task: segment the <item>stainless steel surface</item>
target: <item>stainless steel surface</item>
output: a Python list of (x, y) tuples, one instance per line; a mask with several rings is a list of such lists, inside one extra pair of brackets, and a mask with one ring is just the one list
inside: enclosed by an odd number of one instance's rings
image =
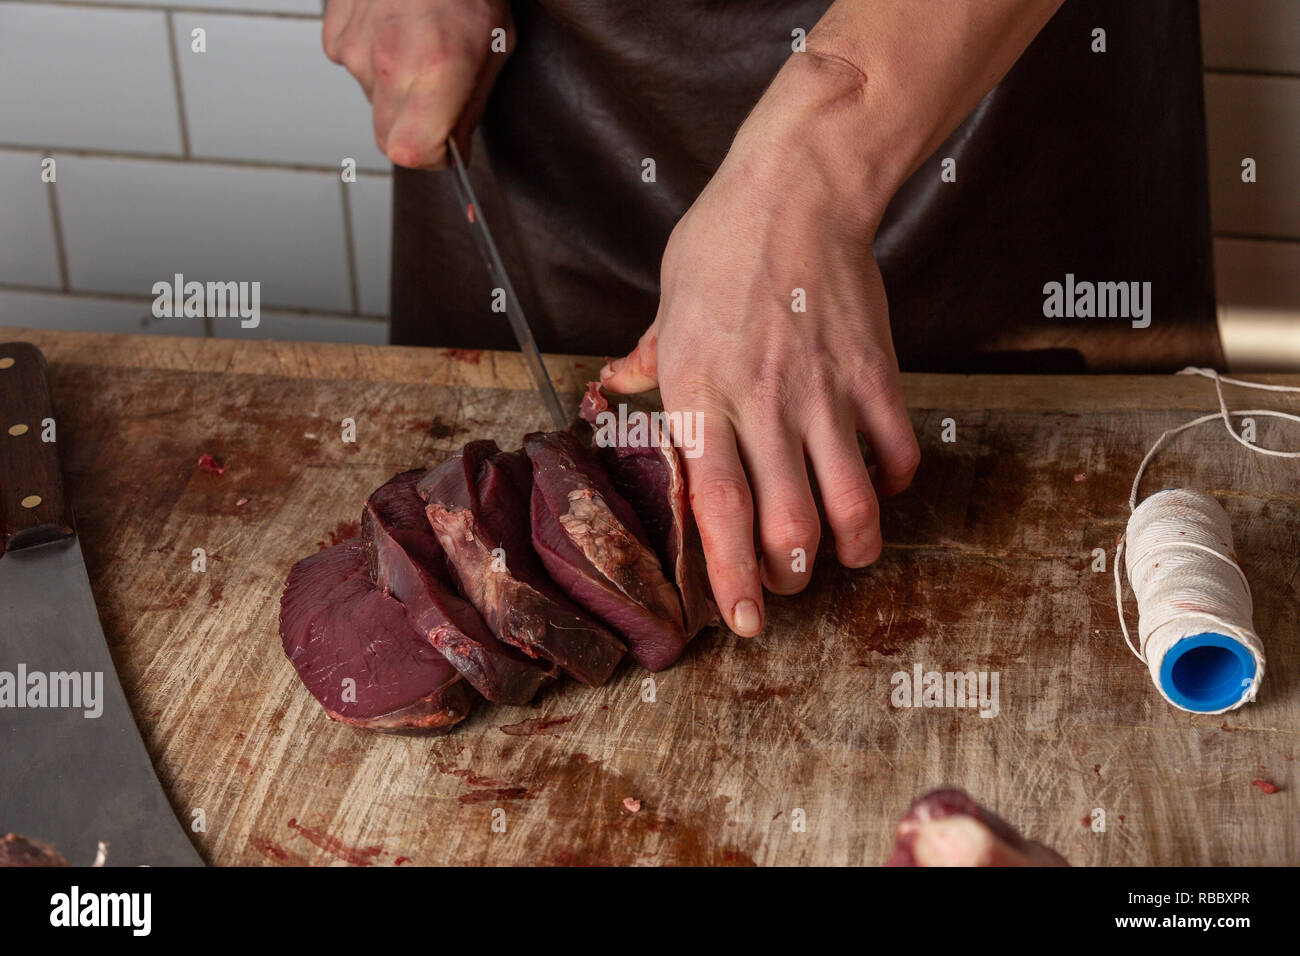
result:
[(470, 182), (467, 171), (454, 140), (449, 139), (448, 144), (457, 195), (466, 216), (472, 234), (493, 279), (505, 293), (507, 318), (535, 381), (539, 392), (556, 427), (562, 431), (569, 426), (571, 420), (559, 398), (547, 371), (521, 306), (500, 257)]
[(108, 866), (203, 865), (163, 793), (121, 687), (100, 624), (78, 540), (74, 537), (0, 555), (0, 670), (16, 678), (21, 667), (29, 674), (88, 674), (101, 676), (100, 716), (87, 717), (85, 703), (75, 707), (15, 707), (8, 699), (0, 709), (0, 834), (12, 832), (50, 842), (72, 865), (90, 865), (101, 840), (108, 845)]

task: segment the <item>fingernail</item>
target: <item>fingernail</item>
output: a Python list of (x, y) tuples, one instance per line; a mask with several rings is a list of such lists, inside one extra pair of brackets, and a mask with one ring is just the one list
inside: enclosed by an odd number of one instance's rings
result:
[(600, 372), (600, 376), (602, 380), (616, 373), (622, 362), (622, 358), (617, 360), (609, 360), (602, 368)]
[(745, 599), (738, 602), (733, 609), (732, 618), (735, 631), (743, 636), (751, 636), (757, 633), (761, 627), (761, 623), (759, 611), (755, 602), (749, 599)]

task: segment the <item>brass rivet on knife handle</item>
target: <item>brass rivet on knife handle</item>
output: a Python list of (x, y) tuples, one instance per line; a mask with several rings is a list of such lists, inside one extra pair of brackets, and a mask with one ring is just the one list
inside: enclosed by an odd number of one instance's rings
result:
[(0, 406), (9, 420), (19, 422), (0, 435), (0, 554), (69, 537), (74, 533), (73, 516), (65, 497), (56, 441), (35, 440), (27, 436), (32, 422), (41, 423), (55, 418), (48, 384), (44, 357), (36, 347), (28, 343), (0, 343)]

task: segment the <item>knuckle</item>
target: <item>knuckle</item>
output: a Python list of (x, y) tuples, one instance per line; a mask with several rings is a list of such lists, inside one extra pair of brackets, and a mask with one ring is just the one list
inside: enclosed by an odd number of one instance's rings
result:
[(803, 548), (810, 552), (815, 550), (821, 531), (820, 523), (815, 516), (800, 512), (789, 511), (780, 513), (763, 524), (762, 535), (766, 550), (774, 555), (785, 559), (796, 548)]
[(861, 401), (867, 404), (887, 403), (892, 404), (901, 404), (902, 396), (901, 383), (898, 375), (891, 363), (882, 357), (871, 360), (865, 360), (857, 364), (852, 371), (852, 378), (855, 393)]
[(341, 63), (354, 77), (361, 78), (368, 72), (370, 58), (368, 52), (364, 47), (354, 43), (344, 43), (339, 48), (337, 62)]
[(875, 494), (869, 486), (855, 483), (851, 485), (823, 492), (823, 497), (828, 515), (834, 526), (843, 532), (853, 532), (874, 527), (879, 517), (879, 506)]
[(691, 496), (693, 508), (703, 519), (728, 519), (747, 515), (752, 507), (749, 489), (745, 481), (738, 477), (727, 475), (714, 475), (701, 480)]
[(745, 404), (752, 411), (766, 417), (783, 417), (793, 403), (796, 391), (782, 364), (772, 360), (764, 360), (753, 373), (745, 397)]

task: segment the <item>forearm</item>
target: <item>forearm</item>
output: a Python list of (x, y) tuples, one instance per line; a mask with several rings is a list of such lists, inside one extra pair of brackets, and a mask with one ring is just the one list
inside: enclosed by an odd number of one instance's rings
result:
[(1008, 71), (1063, 0), (837, 0), (806, 38), (806, 52), (791, 56), (737, 137), (738, 148), (757, 138), (793, 152), (818, 186), (851, 207), (867, 227), (874, 227), (892, 195)]

